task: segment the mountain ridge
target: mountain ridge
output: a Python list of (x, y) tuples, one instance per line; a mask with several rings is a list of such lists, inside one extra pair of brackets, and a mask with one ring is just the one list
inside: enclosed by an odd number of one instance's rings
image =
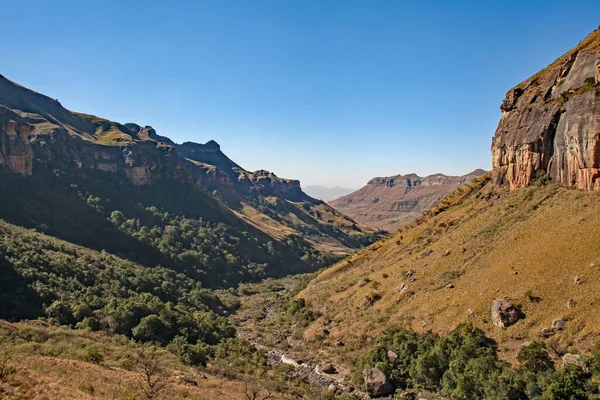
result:
[(476, 177), (483, 175), (485, 171), (478, 169), (461, 176), (449, 176), (439, 173), (421, 177), (414, 173), (372, 178), (362, 189), (328, 202), (332, 206), (349, 215), (358, 221), (370, 225), (393, 231), (410, 222), (432, 207), (445, 196), (451, 193), (452, 191)]
[[(320, 201), (305, 194), (297, 180), (280, 178), (268, 171), (247, 171), (226, 156), (214, 140), (201, 144), (190, 142), (179, 144), (157, 133), (152, 127), (130, 123), (122, 124), (91, 115), (68, 111), (57, 101), (0, 77), (0, 170), (13, 173), (14, 177), (3, 174), (4, 180), (15, 185), (19, 179), (25, 179), (19, 186), (33, 191), (32, 180), (38, 182), (37, 187), (44, 188), (51, 180), (53, 185), (65, 185), (67, 176), (72, 181), (71, 186), (84, 185), (92, 197), (94, 192), (103, 191), (102, 201), (120, 198), (124, 208), (130, 201), (117, 192), (132, 193), (132, 199), (142, 193), (149, 193), (151, 197), (140, 200), (150, 206), (154, 199), (163, 199), (161, 204), (185, 212), (176, 202), (188, 205), (191, 215), (229, 224), (239, 230), (259, 232), (265, 243), (271, 241), (300, 250), (289, 265), (310, 265), (300, 258), (339, 257), (350, 253), (380, 236), (375, 230), (359, 224)], [(2, 202), (6, 205), (0, 217), (38, 229), (48, 229), (54, 233), (66, 235), (66, 229), (58, 228), (63, 223), (39, 210), (45, 206), (41, 198), (34, 204), (19, 203), (15, 198), (20, 190), (7, 191)], [(47, 192), (49, 200), (62, 190), (72, 203), (77, 201), (77, 194), (66, 187)], [(188, 193), (200, 203), (193, 206), (176, 191)], [(70, 225), (85, 229), (79, 222), (74, 221)], [(68, 240), (79, 240), (78, 236), (68, 234)], [(112, 182), (113, 188), (102, 188), (106, 182)], [(101, 205), (106, 209), (115, 206), (107, 204)], [(39, 215), (45, 215), (44, 220), (39, 220)], [(18, 221), (10, 220), (18, 215)], [(95, 188), (93, 181), (100, 183)]]

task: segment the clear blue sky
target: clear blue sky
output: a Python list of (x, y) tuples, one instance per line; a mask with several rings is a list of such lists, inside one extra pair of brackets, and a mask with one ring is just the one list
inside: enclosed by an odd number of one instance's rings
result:
[(303, 185), (315, 184), (360, 187), (371, 177), (412, 172), (462, 174), (479, 167), (490, 169), (490, 142), (500, 115), (499, 106), (507, 90), (560, 56), (600, 24), (600, 1), (462, 1), (340, 0), (94, 1), (3, 1), (0, 34), (2, 57), (0, 72), (10, 79), (60, 100), (65, 107), (119, 121), (149, 125), (178, 142), (217, 140), (226, 154), (247, 169), (268, 169), (283, 177), (300, 179)]

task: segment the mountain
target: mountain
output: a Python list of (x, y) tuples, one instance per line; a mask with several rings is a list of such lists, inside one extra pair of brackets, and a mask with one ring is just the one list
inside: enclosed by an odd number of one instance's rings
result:
[[(365, 343), (373, 343), (387, 361), (386, 349), (375, 345), (375, 338), (387, 329), (398, 326), (419, 333), (450, 334), (460, 323), (470, 323), (496, 342), (502, 359), (518, 365), (517, 356), (524, 345), (536, 342), (552, 357), (550, 363), (562, 363), (561, 357), (568, 353), (592, 354), (592, 348), (600, 338), (600, 321), (595, 310), (600, 301), (598, 271), (600, 263), (600, 237), (596, 234), (600, 221), (600, 203), (598, 193), (598, 167), (600, 163), (600, 30), (596, 30), (576, 47), (548, 67), (510, 91), (501, 106), (503, 113), (492, 144), (493, 171), (468, 183), (445, 198), (435, 207), (409, 225), (319, 274), (296, 298), (308, 305), (314, 321), (292, 335), (305, 338), (306, 346), (318, 346), (320, 355), (356, 363), (367, 354)], [(413, 364), (411, 368), (421, 368), (422, 364)]]
[(352, 193), (328, 202), (333, 207), (350, 216), (357, 221), (371, 226), (375, 226), (390, 231), (394, 231), (412, 221), (439, 202), (442, 198), (473, 179), (486, 173), (479, 169), (462, 176), (448, 176), (441, 174), (437, 174), (421, 177), (415, 174), (399, 175), (388, 177), (379, 177), (371, 179), (366, 186)]
[(28, 89), (0, 76), (0, 218), (93, 249), (104, 250), (147, 266), (161, 265), (182, 271), (209, 286), (223, 286), (246, 280), (316, 269), (375, 240), (380, 234), (356, 222), (324, 203), (305, 194), (296, 180), (282, 179), (267, 171), (248, 172), (227, 157), (216, 142), (177, 144), (148, 127), (131, 123), (123, 124), (65, 109), (58, 101)]
[(357, 189), (340, 187), (340, 186), (329, 187), (317, 185), (310, 185), (305, 187), (304, 186), (304, 191), (312, 197), (325, 201), (329, 201), (348, 194), (355, 191)]

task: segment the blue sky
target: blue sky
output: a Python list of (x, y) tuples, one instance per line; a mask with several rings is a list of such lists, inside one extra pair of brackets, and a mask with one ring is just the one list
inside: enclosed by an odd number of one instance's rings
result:
[(360, 187), (372, 177), (412, 172), (462, 174), (479, 167), (490, 169), (490, 142), (500, 115), (499, 106), (507, 90), (545, 66), (579, 42), (600, 23), (600, 1), (393, 1), (315, 0), (125, 1), (4, 1), (0, 40), (3, 51), (0, 73), (16, 82), (60, 100), (65, 107), (118, 121), (149, 125), (178, 142), (217, 140), (226, 154), (247, 169), (268, 169), (283, 177), (300, 179), (303, 184)]

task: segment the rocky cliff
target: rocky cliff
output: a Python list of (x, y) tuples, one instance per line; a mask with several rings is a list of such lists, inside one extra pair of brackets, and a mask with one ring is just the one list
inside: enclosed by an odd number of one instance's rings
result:
[(16, 173), (26, 175), (30, 175), (32, 171), (33, 154), (29, 142), (30, 137), (34, 127), (28, 123), (6, 107), (0, 106), (0, 166), (7, 168)]
[(66, 109), (56, 100), (18, 85), (0, 75), (0, 168), (26, 176), (40, 174), (43, 170), (76, 171), (80, 174), (110, 174), (133, 186), (157, 185), (158, 191), (164, 183), (174, 183), (194, 186), (211, 194), (243, 220), (279, 240), (300, 234), (319, 250), (344, 254), (378, 237), (374, 230), (356, 223), (319, 200), (313, 199), (302, 191), (299, 181), (280, 178), (270, 171), (247, 171), (226, 156), (215, 141), (211, 140), (204, 144), (188, 142), (179, 144), (164, 136), (160, 136), (153, 128), (132, 123), (122, 124), (91, 115), (73, 112)]
[(462, 176), (448, 176), (441, 174), (436, 174), (420, 178), (417, 174), (398, 175), (390, 177), (379, 177), (371, 179), (366, 186), (350, 194), (329, 202), (332, 206), (360, 222), (391, 231), (396, 230), (402, 226), (407, 224), (428, 210), (444, 197), (469, 181), (484, 174), (484, 170), (477, 170)]
[(574, 186), (581, 189), (600, 189), (600, 27), (580, 43), (545, 69), (509, 90), (501, 106), (502, 115), (492, 143), (493, 181), (497, 184), (508, 184), (512, 190), (528, 185), (537, 178), (546, 175), (563, 185)]

